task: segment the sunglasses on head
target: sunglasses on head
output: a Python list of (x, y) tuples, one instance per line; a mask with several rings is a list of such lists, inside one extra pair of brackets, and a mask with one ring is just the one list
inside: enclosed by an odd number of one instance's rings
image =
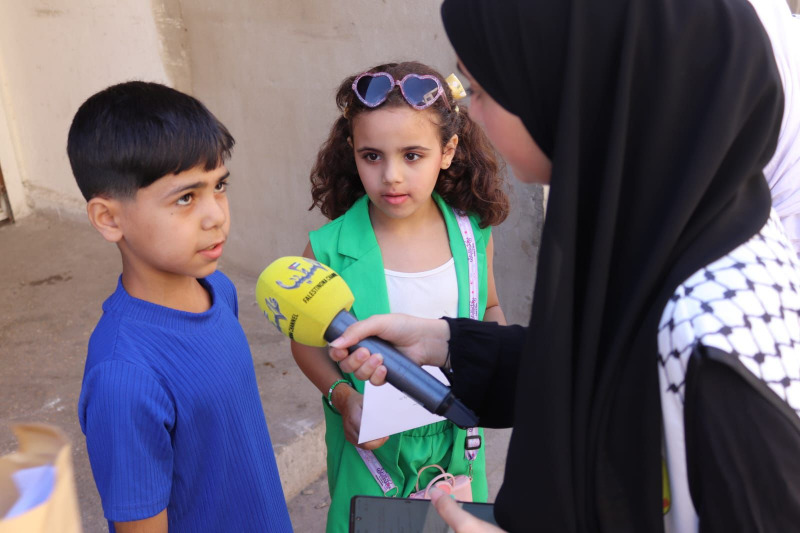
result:
[[(444, 90), (438, 78), (432, 75), (409, 74), (397, 81), (389, 74), (385, 72), (368, 72), (360, 75), (353, 82), (352, 89), (363, 104), (372, 108), (376, 107), (385, 101), (395, 86), (399, 86), (404, 99), (414, 108), (420, 110), (425, 109), (433, 104), (437, 99), (445, 94)], [(445, 96), (444, 101), (449, 111), (450, 105)]]

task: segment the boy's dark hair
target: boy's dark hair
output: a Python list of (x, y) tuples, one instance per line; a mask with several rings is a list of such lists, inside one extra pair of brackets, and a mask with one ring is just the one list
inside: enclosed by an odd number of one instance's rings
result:
[[(507, 216), (510, 208), (501, 169), (495, 150), (479, 126), (470, 118), (467, 110), (462, 105), (456, 112), (456, 104), (442, 75), (430, 67), (416, 61), (378, 65), (366, 72), (387, 72), (397, 81), (410, 73), (435, 75), (445, 90), (445, 94), (426, 110), (431, 110), (440, 128), (442, 148), (455, 133), (459, 139), (455, 155), (449, 168), (441, 170), (435, 189), (450, 206), (479, 215), (481, 227), (500, 224)], [(353, 149), (347, 141), (352, 135), (353, 119), (360, 114), (373, 110), (362, 103), (355, 95), (351, 86), (357, 75), (345, 79), (336, 92), (336, 103), (342, 114), (333, 125), (328, 138), (321, 147), (310, 176), (312, 187), (312, 204), (308, 210), (318, 207), (327, 218), (333, 219), (345, 213), (365, 191), (358, 174)], [(373, 109), (408, 105), (398, 88), (393, 88), (385, 102)], [(450, 110), (445, 103), (445, 97), (450, 105)]]
[(181, 172), (199, 166), (211, 171), (228, 159), (235, 141), (224, 125), (197, 99), (161, 84), (137, 81), (132, 81), (112, 86), (91, 96), (77, 111), (69, 131), (67, 150), (74, 176), (86, 201), (96, 196), (131, 198), (140, 189), (168, 174)]

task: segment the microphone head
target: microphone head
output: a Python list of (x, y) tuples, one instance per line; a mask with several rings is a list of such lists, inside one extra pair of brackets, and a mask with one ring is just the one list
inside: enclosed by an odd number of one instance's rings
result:
[(324, 335), (329, 325), (340, 311), (350, 309), (354, 300), (354, 296), (344, 280), (331, 268), (311, 259), (297, 256), (286, 256), (273, 261), (259, 276), (256, 287), (256, 296), (258, 304), (266, 317), (281, 333), (304, 345), (323, 347), (327, 345)]

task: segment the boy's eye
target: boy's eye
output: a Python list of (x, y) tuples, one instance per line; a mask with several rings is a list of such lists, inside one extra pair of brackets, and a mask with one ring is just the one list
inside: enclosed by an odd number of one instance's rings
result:
[(179, 198), (177, 201), (177, 204), (183, 206), (189, 205), (191, 202), (193, 197), (192, 193), (187, 193)]
[(228, 184), (228, 180), (223, 180), (218, 183), (215, 187), (215, 192), (225, 192), (227, 188)]

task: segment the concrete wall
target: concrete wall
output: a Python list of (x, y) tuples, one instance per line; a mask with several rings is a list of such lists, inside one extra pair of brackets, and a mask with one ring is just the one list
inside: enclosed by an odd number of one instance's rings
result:
[(7, 182), (22, 180), (26, 193), (26, 208), (56, 207), (75, 210), (82, 209), (83, 200), (71, 176), (65, 152), (67, 131), (72, 117), (79, 104), (89, 95), (114, 82), (136, 78), (171, 83), (161, 60), (159, 34), (150, 3), (140, 1), (121, 2), (114, 0), (37, 0), (21, 2), (0, 0), (0, 91), (5, 112), (5, 124), (0, 124), (8, 132), (4, 153), (9, 153), (9, 141), (15, 155), (18, 177), (8, 175), (6, 170), (8, 155), (1, 162)]
[[(310, 201), (308, 174), (318, 149), (336, 115), (333, 92), (344, 77), (385, 61), (411, 59), (427, 62), (446, 74), (455, 70), (455, 56), (445, 36), (439, 16), (440, 0), (410, 0), (390, 3), (371, 0), (227, 0), (32, 0), (23, 2), (0, 0), (0, 160), (15, 217), (46, 208), (83, 217), (84, 202), (70, 173), (65, 147), (70, 121), (78, 106), (93, 92), (123, 80), (140, 79), (165, 83), (198, 97), (227, 125), (238, 141), (230, 165), (233, 227), (224, 263), (256, 274), (276, 256), (301, 253), (307, 241), (307, 232), (325, 222), (320, 213), (306, 211)], [(501, 300), (511, 320), (526, 321), (532, 285), (524, 271), (534, 271), (538, 229), (541, 225), (541, 189), (512, 183), (517, 207), (507, 223), (496, 230), (497, 276)], [(252, 288), (242, 287), (243, 296)]]

